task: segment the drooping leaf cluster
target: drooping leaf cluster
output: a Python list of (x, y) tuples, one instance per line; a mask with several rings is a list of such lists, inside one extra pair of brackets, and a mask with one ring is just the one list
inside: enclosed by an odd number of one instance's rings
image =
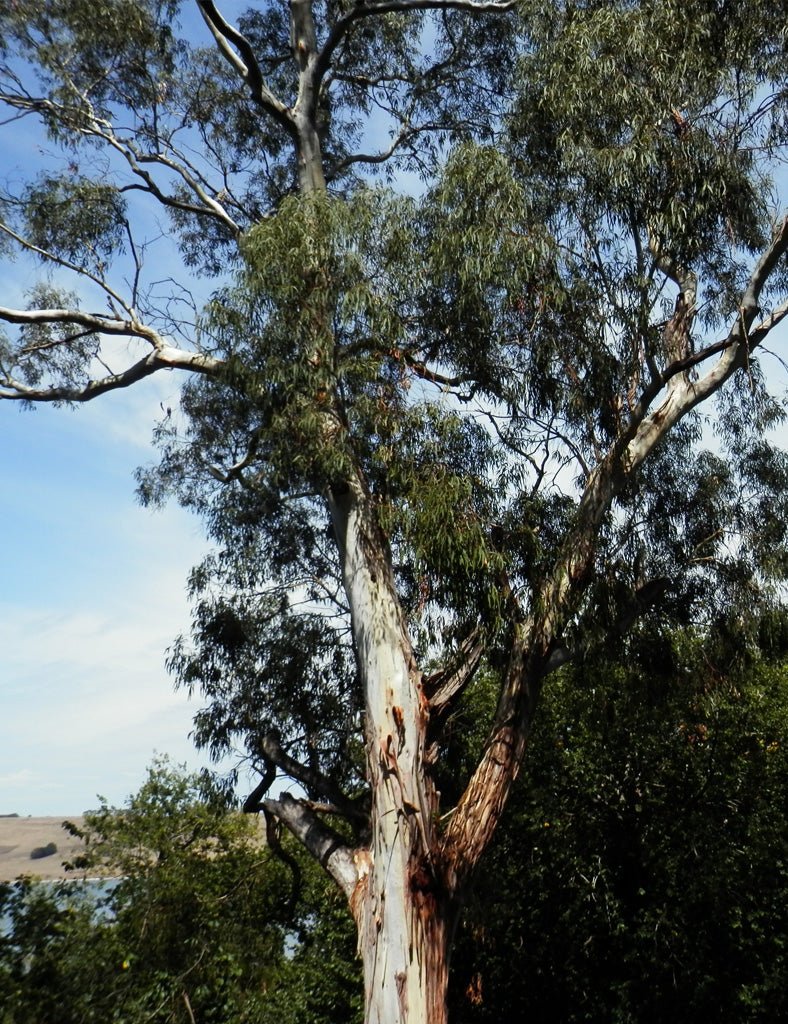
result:
[[(421, 385), (410, 379), (405, 342), (409, 325), (418, 323), (420, 298), (411, 276), (415, 261), (426, 261), (414, 204), (371, 190), (352, 203), (318, 196), (308, 203), (289, 201), (277, 215), (251, 231), (243, 247), (248, 267), (239, 286), (216, 294), (203, 325), (205, 345), (228, 365), (226, 377), (194, 380), (185, 387), (180, 410), (185, 419), (167, 418), (158, 429), (164, 457), (156, 470), (140, 474), (142, 500), (157, 501), (170, 490), (203, 515), (220, 550), (192, 575), (192, 592), (197, 601), (194, 650), (180, 642), (170, 661), (182, 683), (205, 694), (210, 706), (198, 718), (197, 737), (218, 751), (231, 747), (234, 735), (245, 735), (251, 753), (257, 737), (276, 725), (286, 740), (325, 770), (341, 762), (342, 735), (356, 735), (360, 702), (336, 551), (321, 494), (353, 465), (362, 466), (376, 512), (388, 538), (402, 595), (428, 645), (442, 614), (448, 626), (472, 614), (499, 615), (494, 586), (503, 564), (485, 525), (495, 513), (495, 456), (488, 433), (460, 415), (452, 400), (442, 405), (412, 394)], [(402, 262), (406, 245), (413, 260)]]
[[(560, 189), (572, 231), (576, 228), (579, 254), (596, 240), (604, 257), (618, 236), (625, 239), (633, 257), (639, 240), (645, 258), (650, 234), (667, 258), (710, 278), (705, 312), (712, 318), (730, 310), (724, 303), (723, 277), (732, 285), (740, 257), (762, 246), (772, 200), (767, 160), (784, 144), (784, 107), (779, 91), (785, 72), (784, 33), (779, 6), (700, 2), (668, 3), (557, 4), (543, 10), (533, 26), (533, 48), (523, 62), (521, 95), (513, 122), (526, 172)], [(622, 309), (628, 297), (641, 304), (646, 291), (648, 266), (634, 261), (629, 278), (610, 277), (611, 299), (619, 289)]]

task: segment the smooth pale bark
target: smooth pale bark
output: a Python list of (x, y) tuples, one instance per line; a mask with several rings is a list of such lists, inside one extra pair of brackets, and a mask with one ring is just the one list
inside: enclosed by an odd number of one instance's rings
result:
[[(438, 808), (437, 795), (425, 769), (429, 708), (394, 584), (388, 546), (371, 510), (363, 479), (358, 476), (331, 490), (328, 499), (338, 545), (363, 691), (365, 695), (367, 774), (371, 792), (370, 843), (354, 856), (359, 879), (349, 901), (358, 927), (358, 947), (364, 968), (365, 1024), (445, 1024), (449, 950), (449, 903), (434, 856), (433, 827)], [(320, 67), (309, 0), (291, 0), (293, 52), (300, 69), (298, 99), (293, 109), (300, 190), (305, 194), (326, 189), (317, 123), (317, 95)], [(333, 441), (338, 423), (328, 420), (326, 442)]]
[(371, 514), (362, 483), (358, 482), (329, 497), (334, 526), (340, 545), (345, 589), (349, 600), (353, 632), (365, 695), (368, 775), (372, 796), (370, 847), (358, 853), (359, 882), (350, 903), (359, 929), (359, 951), (364, 963), (366, 1023), (375, 1024), (442, 1024), (446, 1019), (450, 904), (442, 880), (442, 869), (435, 861), (434, 820), (437, 810), (437, 796), (425, 768), (429, 711), (394, 587), (385, 541)]

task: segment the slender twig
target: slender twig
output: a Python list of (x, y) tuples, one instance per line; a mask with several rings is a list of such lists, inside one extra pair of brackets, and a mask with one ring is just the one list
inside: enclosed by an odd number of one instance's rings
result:
[(504, 13), (515, 9), (517, 0), (506, 0), (502, 2), (470, 0), (382, 0), (382, 2), (357, 4), (343, 17), (335, 23), (318, 57), (315, 69), (315, 80), (319, 82), (327, 70), (334, 52), (355, 22), (385, 14), (432, 10), (440, 11), (457, 10), (473, 15), (499, 12)]
[(86, 278), (96, 285), (108, 295), (111, 300), (118, 303), (130, 317), (134, 318), (134, 310), (106, 281), (86, 268), (37, 245), (20, 235), (6, 224), (0, 221), (0, 231), (7, 235), (23, 248), (45, 260)]

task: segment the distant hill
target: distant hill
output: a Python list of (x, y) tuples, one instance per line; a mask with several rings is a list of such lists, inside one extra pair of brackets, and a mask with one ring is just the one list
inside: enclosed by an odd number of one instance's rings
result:
[[(64, 817), (24, 817), (14, 815), (0, 815), (0, 881), (10, 881), (21, 875), (29, 875), (48, 880), (75, 877), (75, 872), (67, 875), (62, 865), (62, 861), (72, 861), (82, 848), (81, 842), (67, 833), (62, 826)], [(57, 852), (42, 856), (31, 857), (34, 851), (44, 850), (53, 843)], [(67, 819), (81, 825), (82, 816), (76, 816)]]

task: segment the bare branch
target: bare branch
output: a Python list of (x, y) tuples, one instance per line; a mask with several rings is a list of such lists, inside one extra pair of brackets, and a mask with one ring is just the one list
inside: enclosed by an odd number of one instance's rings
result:
[[(113, 132), (93, 130), (85, 133), (95, 138), (101, 138), (125, 158), (131, 169), (144, 184), (126, 186), (119, 191), (143, 190), (153, 195), (162, 205), (189, 213), (211, 216), (223, 223), (237, 238), (241, 233), (241, 228), (217, 199), (209, 195), (205, 188), (187, 168), (184, 164), (170, 158), (161, 153), (153, 155), (140, 155), (131, 144), (116, 137)], [(144, 163), (153, 163), (166, 167), (178, 174), (187, 186), (200, 201), (200, 204), (185, 201), (163, 191), (150, 173), (140, 166)]]
[(425, 693), (429, 700), (431, 714), (439, 715), (446, 711), (462, 692), (476, 673), (485, 649), (484, 634), (481, 626), (477, 625), (458, 647), (447, 666), (425, 678), (423, 682)]
[(516, 0), (504, 0), (500, 2), (481, 0), (382, 0), (382, 2), (357, 4), (342, 18), (333, 27), (319, 55), (315, 70), (315, 81), (319, 82), (327, 70), (334, 52), (354, 23), (361, 20), (390, 13), (401, 13), (416, 11), (436, 10), (440, 11), (457, 10), (473, 15), (479, 15), (499, 12), (504, 13), (516, 9)]
[(301, 783), (309, 790), (320, 794), (332, 802), (342, 815), (352, 819), (365, 818), (364, 814), (353, 801), (348, 798), (331, 780), (318, 771), (295, 760), (282, 749), (277, 732), (270, 731), (262, 738), (261, 751), (266, 760), (280, 768), (290, 777)]
[[(237, 237), (242, 230), (218, 200), (210, 196), (189, 165), (178, 153), (180, 160), (169, 157), (162, 152), (154, 154), (143, 154), (128, 141), (118, 137), (110, 123), (94, 115), (90, 104), (86, 97), (79, 95), (90, 112), (87, 121), (83, 112), (78, 113), (64, 105), (58, 104), (47, 98), (18, 96), (0, 93), (0, 99), (11, 106), (26, 112), (48, 115), (85, 137), (103, 141), (123, 157), (136, 177), (141, 181), (142, 185), (128, 185), (118, 191), (142, 190), (149, 193), (164, 206), (184, 212), (213, 217), (221, 222)], [(185, 201), (177, 196), (166, 193), (147, 170), (141, 165), (145, 162), (160, 165), (176, 173), (199, 200), (199, 204)]]
[(106, 293), (110, 300), (117, 303), (132, 318), (134, 314), (133, 308), (112, 288), (103, 279), (86, 268), (57, 255), (34, 244), (17, 233), (5, 223), (0, 222), (0, 231), (12, 238), (19, 245), (26, 250), (33, 253), (42, 259), (62, 267), (88, 279)]
[(33, 387), (10, 376), (0, 376), (0, 399), (10, 400), (52, 402), (87, 402), (109, 391), (123, 389), (161, 370), (181, 369), (204, 374), (218, 374), (225, 365), (213, 357), (168, 346), (152, 329), (140, 324), (112, 320), (71, 310), (47, 310), (25, 311), (10, 310), (0, 307), (0, 319), (15, 323), (75, 323), (87, 326), (94, 332), (143, 338), (153, 343), (153, 351), (120, 373), (112, 374), (97, 380), (90, 380), (80, 386)]
[(332, 167), (327, 173), (328, 178), (333, 178), (344, 170), (353, 165), (359, 163), (374, 165), (385, 163), (399, 150), (424, 131), (440, 129), (440, 125), (428, 124), (423, 124), (416, 127), (406, 124), (393, 140), (390, 146), (385, 150), (370, 154), (359, 153), (349, 154)]
[(108, 317), (101, 314), (85, 312), (77, 309), (42, 309), (22, 310), (0, 307), (0, 320), (16, 324), (66, 323), (79, 325), (93, 332), (111, 335), (137, 337), (146, 340), (159, 350), (167, 347), (163, 338), (153, 329), (139, 322), (136, 318), (125, 320), (115, 317)]

